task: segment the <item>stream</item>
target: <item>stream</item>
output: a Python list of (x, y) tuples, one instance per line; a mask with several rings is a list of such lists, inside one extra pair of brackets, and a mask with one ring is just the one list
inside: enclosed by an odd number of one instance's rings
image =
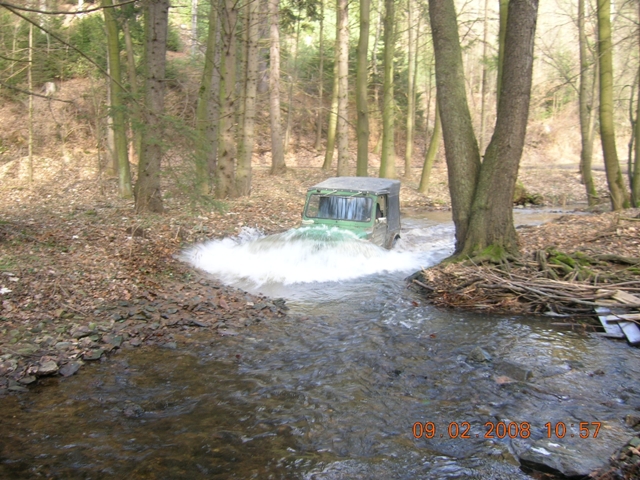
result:
[[(609, 457), (635, 433), (623, 421), (640, 407), (640, 351), (620, 341), (552, 325), (553, 319), (500, 316), (438, 310), (423, 303), (419, 294), (407, 288), (404, 278), (420, 268), (433, 265), (452, 252), (453, 228), (445, 213), (403, 218), (402, 237), (393, 252), (349, 239), (312, 244), (290, 232), (268, 237), (248, 229), (239, 237), (192, 247), (182, 258), (223, 281), (251, 292), (286, 298), (290, 315), (257, 330), (247, 328), (228, 338), (204, 333), (189, 334), (189, 343), (178, 347), (119, 351), (107, 360), (84, 367), (75, 377), (44, 379), (27, 395), (12, 395), (1, 399), (0, 478), (257, 479), (529, 479), (535, 469), (577, 478), (607, 464)], [(519, 224), (536, 225), (560, 213), (522, 210), (516, 216)]]

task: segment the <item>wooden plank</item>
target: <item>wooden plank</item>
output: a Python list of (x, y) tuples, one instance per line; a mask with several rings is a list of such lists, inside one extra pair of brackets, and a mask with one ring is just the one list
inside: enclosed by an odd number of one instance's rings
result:
[(622, 303), (629, 304), (640, 304), (640, 298), (638, 297), (623, 291), (617, 290), (612, 296), (612, 298)]
[(616, 322), (621, 321), (619, 322), (627, 321), (640, 320), (640, 313), (634, 313), (630, 314), (614, 314), (606, 315), (604, 319), (608, 322)]
[(635, 323), (629, 322), (619, 322), (618, 324), (627, 338), (628, 342), (632, 345), (640, 345), (640, 329)]
[(614, 322), (610, 323), (607, 321), (607, 317), (610, 312), (610, 309), (606, 307), (596, 307), (595, 310), (599, 315), (598, 317), (601, 323), (605, 330), (606, 336), (614, 338), (624, 338), (625, 336), (621, 328), (618, 324)]

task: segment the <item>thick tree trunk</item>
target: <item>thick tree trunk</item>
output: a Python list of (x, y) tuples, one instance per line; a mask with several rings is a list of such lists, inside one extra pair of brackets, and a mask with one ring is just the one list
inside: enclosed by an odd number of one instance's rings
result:
[(442, 136), (442, 129), (439, 109), (436, 101), (434, 128), (429, 146), (426, 153), (420, 181), (418, 191), (423, 194), (427, 194), (429, 189), (431, 171), (436, 158)]
[[(594, 111), (593, 107), (594, 99), (594, 87), (596, 82), (595, 71), (595, 67), (591, 67), (587, 52), (587, 39), (585, 29), (585, 15), (584, 6), (585, 0), (578, 0), (578, 19), (579, 41), (580, 72), (579, 85), (579, 112), (581, 135), (581, 145), (580, 168), (582, 181), (585, 187), (588, 203), (591, 206), (597, 203), (598, 198), (592, 173), (592, 165), (594, 130)], [(589, 81), (590, 73), (592, 76)]]
[(297, 72), (297, 68), (299, 49), (299, 44), (301, 27), (300, 12), (299, 10), (298, 13), (296, 23), (296, 32), (294, 46), (294, 55), (290, 58), (289, 65), (289, 71), (292, 73), (288, 76), (289, 82), (289, 86), (288, 103), (286, 125), (284, 139), (284, 150), (286, 154), (289, 150), (289, 147), (291, 139), (292, 125), (294, 110), (294, 90), (298, 81)]
[(538, 0), (510, 0), (505, 42), (505, 53), (502, 80), (502, 87), (495, 131), (485, 153), (478, 180), (472, 208), (469, 226), (461, 256), (473, 256), (487, 254), (491, 259), (508, 255), (516, 255), (518, 251), (517, 238), (513, 221), (513, 195), (520, 161), (524, 145), (530, 100), (533, 63), (533, 52), (538, 4)]
[(142, 147), (138, 169), (138, 179), (135, 190), (135, 206), (136, 212), (143, 212), (147, 211), (159, 213), (163, 212), (163, 204), (160, 183), (160, 178), (163, 138), (161, 117), (164, 109), (164, 89), (169, 0), (149, 0), (145, 9), (145, 59), (146, 63), (145, 82), (145, 127), (142, 142)]
[(599, 39), (598, 43), (600, 74), (600, 132), (607, 179), (611, 200), (612, 210), (619, 210), (629, 207), (628, 194), (624, 183), (620, 167), (615, 140), (615, 134), (613, 114), (614, 107), (613, 96), (613, 76), (612, 45), (610, 15), (611, 0), (598, 0), (598, 25)]
[(393, 67), (395, 48), (395, 17), (394, 0), (385, 0), (384, 37), (384, 75), (383, 98), (383, 120), (382, 147), (379, 176), (383, 178), (396, 178), (394, 136), (395, 132), (394, 121), (395, 116), (394, 87), (394, 65)]
[(258, 57), (259, 25), (259, 1), (250, 1), (247, 7), (246, 14), (247, 46), (246, 50), (245, 91), (244, 127), (242, 134), (242, 142), (241, 155), (238, 160), (238, 165), (236, 176), (237, 193), (242, 196), (249, 195), (251, 190), (251, 162), (254, 148), (255, 136), (256, 99), (257, 83)]
[(455, 253), (462, 251), (467, 233), (472, 203), (480, 167), (480, 157), (478, 147), (474, 133), (466, 96), (462, 57), (459, 38), (456, 14), (453, 0), (429, 0), (429, 13), (434, 45), (436, 68), (437, 101), (440, 111), (447, 166), (453, 218), (456, 231)]
[(338, 154), (337, 176), (347, 176), (349, 154), (348, 149), (348, 59), (349, 40), (348, 19), (348, 0), (337, 0), (338, 10), (338, 31), (339, 35), (338, 66), (338, 81), (339, 85), (337, 129)]
[(271, 129), (272, 159), (271, 174), (281, 174), (286, 170), (283, 143), (281, 123), (280, 100), (280, 51), (279, 28), (279, 0), (268, 0), (270, 21), (270, 79), (269, 83), (270, 93), (270, 123)]
[(235, 30), (237, 18), (237, 3), (233, 0), (224, 0), (221, 5), (221, 28), (222, 48), (220, 94), (220, 112), (219, 155), (217, 164), (215, 198), (236, 198), (235, 183), (236, 140), (235, 133), (235, 117), (237, 105), (237, 99), (235, 93), (236, 71), (236, 47)]
[(357, 118), (357, 160), (356, 175), (365, 177), (368, 176), (369, 117), (368, 112), (369, 107), (367, 91), (368, 85), (368, 48), (370, 17), (370, 0), (360, 0), (360, 26), (359, 39), (357, 49), (356, 96)]
[(107, 38), (107, 47), (110, 77), (110, 112), (114, 137), (115, 147), (114, 153), (117, 159), (120, 196), (124, 198), (131, 198), (132, 190), (130, 168), (128, 156), (125, 115), (123, 101), (123, 91), (121, 85), (120, 49), (117, 24), (114, 15), (113, 8), (108, 8), (113, 5), (112, 0), (103, 0), (103, 9)]
[(196, 146), (195, 157), (196, 191), (203, 196), (211, 192), (211, 183), (210, 172), (208, 167), (212, 149), (214, 145), (210, 137), (211, 129), (209, 111), (212, 98), (213, 75), (215, 66), (217, 27), (217, 2), (211, 1), (209, 16), (209, 25), (203, 70), (196, 111)]

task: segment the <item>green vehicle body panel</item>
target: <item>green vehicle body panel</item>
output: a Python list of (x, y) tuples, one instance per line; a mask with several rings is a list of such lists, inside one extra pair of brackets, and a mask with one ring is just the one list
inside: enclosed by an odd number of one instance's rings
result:
[(350, 232), (358, 237), (388, 249), (392, 247), (400, 232), (399, 190), (400, 182), (396, 180), (362, 177), (334, 177), (326, 180), (308, 189), (302, 217), (303, 227), (324, 227), (308, 229), (308, 235), (324, 235), (327, 227), (336, 227)]

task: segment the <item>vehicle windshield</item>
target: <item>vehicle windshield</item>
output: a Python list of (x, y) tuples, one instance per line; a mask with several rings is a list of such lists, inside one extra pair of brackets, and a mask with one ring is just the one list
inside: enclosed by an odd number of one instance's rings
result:
[(306, 217), (311, 218), (354, 221), (365, 222), (369, 222), (371, 218), (372, 204), (372, 199), (368, 197), (343, 196), (312, 194), (309, 199), (305, 213)]

